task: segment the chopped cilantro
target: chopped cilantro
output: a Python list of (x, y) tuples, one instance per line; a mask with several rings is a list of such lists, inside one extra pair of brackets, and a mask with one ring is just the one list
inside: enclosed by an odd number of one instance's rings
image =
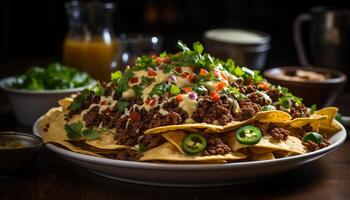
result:
[(140, 70), (143, 69), (144, 69), (144, 70), (148, 68), (148, 67), (155, 68), (157, 65), (156, 61), (150, 56), (146, 55), (139, 57), (136, 59), (136, 67), (140, 67), (136, 69)]
[(67, 137), (71, 140), (79, 140), (82, 136), (81, 132), (82, 132), (83, 127), (83, 123), (79, 121), (77, 122), (75, 122), (70, 124), (66, 124), (64, 127), (65, 130), (67, 134)]
[(157, 95), (161, 95), (165, 93), (169, 90), (169, 85), (166, 83), (159, 83), (161, 84), (156, 84), (153, 88), (150, 94), (150, 96)]
[(117, 108), (119, 113), (123, 113), (125, 108), (127, 108), (127, 107), (129, 104), (129, 102), (125, 101), (121, 101), (120, 99), (117, 103)]
[(158, 56), (162, 58), (163, 58), (167, 57), (167, 53), (168, 52), (164, 51)]
[(111, 76), (111, 81), (116, 82), (122, 77), (122, 72), (120, 71), (116, 71), (112, 73)]
[(317, 105), (315, 104), (313, 104), (310, 108), (310, 114), (314, 114), (314, 113), (317, 109)]
[(142, 93), (143, 88), (139, 85), (136, 85), (132, 87), (132, 88), (136, 94), (137, 97), (139, 97), (143, 94)]
[(81, 134), (83, 136), (88, 140), (94, 140), (98, 138), (99, 136), (98, 131), (93, 129), (86, 129), (82, 131)]
[(97, 83), (90, 89), (95, 95), (99, 96), (103, 96), (105, 92), (105, 90), (101, 85), (99, 82)]
[(202, 44), (197, 41), (198, 42), (193, 43), (193, 47), (194, 51), (195, 51), (200, 54), (202, 53), (204, 49)]
[(280, 97), (278, 100), (279, 104), (283, 107), (289, 109), (291, 105), (290, 100), (290, 98), (286, 97)]
[(199, 84), (195, 84), (193, 87), (193, 90), (198, 94), (202, 94), (208, 92), (208, 89), (204, 86)]
[(175, 85), (173, 83), (170, 87), (170, 92), (172, 95), (176, 95), (180, 93), (180, 89)]

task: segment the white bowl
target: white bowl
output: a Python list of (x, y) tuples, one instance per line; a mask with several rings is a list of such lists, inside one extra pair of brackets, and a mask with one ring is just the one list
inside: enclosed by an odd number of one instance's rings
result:
[(19, 123), (24, 124), (22, 125), (32, 126), (36, 119), (37, 119), (45, 113), (51, 108), (57, 106), (57, 101), (62, 98), (69, 97), (71, 94), (79, 92), (92, 85), (96, 82), (91, 80), (91, 83), (84, 87), (82, 87), (71, 89), (54, 90), (34, 91), (22, 89), (15, 89), (8, 86), (15, 81), (15, 77), (8, 77), (0, 80), (0, 88), (5, 91), (7, 95), (15, 115)]
[[(316, 160), (336, 149), (346, 140), (346, 131), (344, 127), (339, 124), (343, 129), (330, 138), (331, 145), (325, 148), (305, 154), (284, 158), (280, 158), (275, 160), (259, 161), (241, 162), (222, 164), (177, 164), (155, 163), (150, 163), (131, 161), (116, 160), (85, 155), (73, 152), (59, 147), (52, 144), (46, 144), (46, 147), (65, 159), (96, 174), (106, 177), (121, 181), (151, 185), (165, 186), (184, 187), (219, 186), (244, 183), (262, 179), (285, 171), (299, 167)], [(40, 118), (33, 126), (33, 133), (40, 137), (43, 131), (39, 126)]]

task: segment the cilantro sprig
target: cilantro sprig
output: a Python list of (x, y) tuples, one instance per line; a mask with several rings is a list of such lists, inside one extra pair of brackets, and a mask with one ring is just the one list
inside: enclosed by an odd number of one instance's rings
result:
[(83, 139), (92, 140), (96, 140), (99, 136), (100, 132), (99, 131), (95, 129), (91, 129), (85, 128), (84, 127), (83, 123), (80, 121), (69, 124), (65, 124), (64, 128), (67, 134), (68, 139), (73, 140), (79, 140)]

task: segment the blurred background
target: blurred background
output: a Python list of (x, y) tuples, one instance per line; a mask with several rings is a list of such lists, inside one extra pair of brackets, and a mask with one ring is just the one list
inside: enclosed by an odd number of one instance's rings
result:
[[(108, 1), (116, 3), (113, 25), (115, 34), (126, 33), (157, 34), (164, 37), (163, 49), (171, 52), (175, 51), (175, 44), (178, 39), (191, 43), (197, 40), (201, 41), (205, 30), (222, 27), (253, 29), (267, 33), (271, 35), (271, 47), (267, 59), (267, 68), (281, 65), (299, 65), (293, 41), (292, 27), (294, 19), (300, 14), (309, 11), (312, 6), (326, 6), (347, 8), (347, 1), (337, 0), (330, 1), (324, 0), (302, 0), (286, 1), (264, 0), (217, 0), (213, 1), (193, 0), (119, 0), (117, 1)], [(0, 10), (0, 57), (1, 77), (11, 74), (12, 66), (27, 68), (29, 64), (38, 64), (61, 60), (63, 42), (68, 30), (68, 22), (64, 7), (65, 0), (32, 0), (30, 1), (3, 1)]]

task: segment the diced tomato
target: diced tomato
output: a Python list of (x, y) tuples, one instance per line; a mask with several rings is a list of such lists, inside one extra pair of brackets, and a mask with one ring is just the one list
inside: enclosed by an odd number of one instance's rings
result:
[(190, 70), (193, 71), (195, 70), (195, 67), (193, 66), (189, 66)]
[(156, 99), (152, 98), (148, 98), (145, 102), (146, 104), (150, 106), (154, 106), (156, 103)]
[(187, 78), (188, 74), (189, 73), (185, 72), (180, 75), (182, 78)]
[(150, 56), (155, 60), (156, 60), (157, 56), (158, 55), (154, 54)]
[(148, 68), (147, 73), (148, 71), (148, 76), (156, 76), (157, 75), (156, 71), (151, 68)]
[(138, 81), (138, 77), (133, 77), (128, 80), (132, 83), (137, 83)]
[(141, 117), (142, 116), (138, 113), (140, 112), (134, 111), (132, 112), (131, 112), (129, 117), (131, 121), (132, 122), (136, 122), (140, 121)]
[(182, 100), (182, 96), (183, 95), (179, 94), (175, 97), (177, 102), (181, 102)]
[(201, 68), (199, 74), (199, 75), (204, 76), (206, 76), (208, 73), (208, 71), (204, 69)]
[(182, 71), (181, 67), (177, 67), (175, 68), (176, 72), (181, 73), (182, 73)]
[(101, 104), (102, 105), (106, 105), (108, 103), (106, 101), (102, 101)]
[(263, 82), (259, 84), (258, 87), (264, 90), (268, 90), (270, 86), (270, 84), (266, 82)]
[(190, 87), (184, 87), (181, 89), (187, 93), (192, 92), (192, 88)]
[(188, 78), (191, 83), (194, 82), (195, 76), (197, 76), (193, 73), (192, 73), (188, 75)]
[(228, 80), (228, 79), (227, 75), (223, 72), (221, 72), (221, 75), (224, 80)]
[(219, 82), (218, 84), (217, 82), (215, 89), (218, 91), (223, 89), (226, 85), (226, 83), (224, 82)]
[(220, 99), (220, 95), (216, 92), (211, 92), (210, 96), (212, 101), (215, 102), (219, 100)]

